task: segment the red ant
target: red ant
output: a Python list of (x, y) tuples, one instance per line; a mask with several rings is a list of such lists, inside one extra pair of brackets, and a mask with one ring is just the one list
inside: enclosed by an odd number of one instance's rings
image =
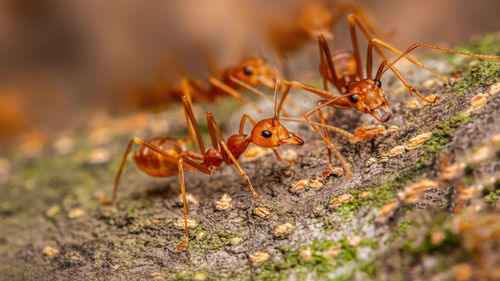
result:
[[(207, 122), (212, 144), (211, 148), (206, 149), (192, 109), (191, 100), (186, 96), (182, 97), (183, 108), (190, 136), (188, 141), (193, 143), (197, 142), (200, 152), (186, 149), (184, 140), (171, 137), (158, 137), (145, 141), (135, 138), (130, 141), (126, 149), (116, 176), (111, 199), (101, 198), (104, 203), (111, 204), (116, 200), (119, 180), (128, 155), (134, 143), (142, 146), (134, 152), (133, 158), (138, 168), (147, 174), (154, 177), (169, 177), (179, 174), (179, 178), (184, 208), (185, 244), (176, 246), (177, 250), (186, 249), (189, 237), (187, 225), (187, 210), (184, 180), (184, 168), (208, 174), (214, 174), (223, 163), (230, 165), (234, 164), (237, 170), (247, 183), (256, 200), (260, 200), (247, 175), (238, 163), (237, 159), (247, 148), (249, 144), (253, 143), (261, 147), (271, 148), (278, 159), (288, 165), (295, 161), (286, 161), (282, 159), (275, 148), (285, 144), (303, 145), (304, 142), (300, 136), (287, 130), (279, 121), (277, 105), (277, 97), (281, 83), (277, 82), (274, 93), (274, 114), (272, 118), (264, 119), (256, 123), (250, 116), (244, 114), (241, 119), (239, 133), (231, 136), (225, 140), (211, 112), (206, 112)], [(253, 128), (250, 135), (244, 134), (246, 119), (252, 124)]]
[[(383, 41), (373, 37), (357, 17), (351, 14), (348, 18), (354, 54), (347, 51), (339, 51), (332, 55), (324, 36), (319, 35), (319, 43), (321, 58), (320, 70), (323, 80), (324, 90), (319, 89), (293, 81), (282, 81), (285, 85), (304, 89), (318, 95), (325, 99), (319, 101), (317, 106), (303, 116), (306, 120), (328, 145), (331, 166), (331, 154), (330, 149), (334, 151), (341, 161), (349, 177), (350, 173), (341, 156), (335, 149), (328, 133), (327, 128), (323, 123), (324, 135), (320, 131), (310, 120), (309, 116), (317, 111), (324, 124), (321, 108), (327, 106), (343, 109), (353, 108), (361, 112), (370, 114), (380, 122), (386, 122), (391, 118), (392, 112), (382, 89), (381, 76), (390, 68), (409, 90), (411, 95), (414, 93), (424, 101), (433, 104), (437, 102), (437, 97), (433, 100), (426, 99), (418, 90), (411, 86), (395, 68), (394, 64), (403, 57), (420, 67), (427, 69), (439, 78), (447, 81), (448, 79), (440, 75), (409, 56), (406, 55), (418, 47), (423, 47), (490, 60), (499, 60), (500, 58), (467, 53), (419, 43), (414, 44), (402, 53)], [(364, 76), (355, 28), (357, 26), (369, 40), (367, 55), (366, 76)], [(354, 135), (339, 129), (329, 126), (329, 128), (352, 139), (361, 139), (369, 136), (373, 136), (372, 132), (360, 130)], [(383, 59), (374, 78), (372, 78), (373, 48), (380, 54)], [(390, 63), (379, 48), (379, 46), (387, 49), (400, 55)], [(328, 91), (328, 82), (334, 85), (340, 95)], [(329, 166), (329, 170), (325, 174), (332, 170)]]

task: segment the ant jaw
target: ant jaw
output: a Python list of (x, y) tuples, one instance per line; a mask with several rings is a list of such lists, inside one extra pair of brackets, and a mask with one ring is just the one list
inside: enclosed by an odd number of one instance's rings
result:
[(286, 139), (280, 140), (280, 144), (286, 144), (303, 145), (304, 143), (304, 142), (302, 138), (296, 134), (292, 133), (290, 133), (289, 137)]
[(371, 111), (370, 114), (376, 119), (381, 122), (385, 122), (389, 120), (392, 116), (392, 112), (389, 106), (385, 103), (384, 104), (377, 108)]

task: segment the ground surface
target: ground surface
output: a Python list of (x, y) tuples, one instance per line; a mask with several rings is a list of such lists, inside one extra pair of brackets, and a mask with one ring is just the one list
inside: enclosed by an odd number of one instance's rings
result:
[[(69, 132), (44, 149), (30, 155), (22, 151), (13, 151), (3, 159), (3, 169), (0, 173), (0, 280), (120, 280), (147, 279), (310, 280), (489, 280), (500, 279), (500, 244), (499, 182), (500, 172), (498, 136), (500, 132), (500, 64), (440, 55), (425, 60), (450, 77), (457, 70), (464, 72), (450, 83), (439, 82), (423, 71), (406, 64), (401, 67), (414, 85), (424, 93), (441, 97), (436, 105), (425, 105), (410, 97), (394, 78), (389, 76), (382, 81), (395, 116), (383, 126), (389, 132), (352, 144), (344, 137), (334, 136), (335, 142), (351, 167), (354, 177), (332, 176), (314, 182), (327, 167), (327, 153), (318, 137), (306, 126), (291, 126), (307, 141), (303, 147), (285, 147), (279, 150), (293, 156), (294, 151), (299, 162), (290, 166), (279, 163), (271, 153), (242, 163), (262, 199), (259, 203), (252, 198), (245, 183), (232, 167), (224, 167), (211, 177), (192, 172), (185, 173), (187, 190), (198, 201), (189, 203), (190, 217), (199, 224), (190, 230), (191, 240), (187, 252), (176, 252), (173, 247), (183, 241), (183, 231), (175, 226), (182, 214), (177, 177), (161, 180), (150, 178), (139, 172), (130, 159), (124, 173), (117, 204), (105, 207), (97, 199), (98, 195), (109, 194), (117, 167), (128, 139), (134, 135), (147, 136), (159, 128), (145, 129), (140, 126), (152, 122), (141, 114), (100, 123), (92, 128)], [(372, 118), (350, 110), (336, 110), (329, 119), (329, 123), (350, 131), (362, 125), (377, 124)], [(499, 35), (491, 35), (464, 47), (472, 51), (500, 55)], [(226, 192), (232, 200), (232, 207), (223, 211), (216, 210), (215, 204)], [(302, 190), (292, 188), (292, 184), (301, 180), (311, 181)], [(181, 123), (172, 122), (168, 127), (171, 134), (182, 129)], [(421, 145), (410, 148), (416, 136), (427, 137)], [(233, 128), (241, 112), (226, 124), (227, 131)], [(254, 210), (267, 208), (269, 216), (262, 217)], [(181, 112), (173, 111), (169, 115), (179, 119)], [(411, 185), (420, 182), (423, 188)]]

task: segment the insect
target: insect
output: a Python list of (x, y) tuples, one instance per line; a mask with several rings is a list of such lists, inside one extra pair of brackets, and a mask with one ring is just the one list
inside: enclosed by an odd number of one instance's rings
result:
[[(447, 79), (421, 63), (406, 55), (417, 48), (423, 47), (490, 60), (498, 60), (500, 58), (467, 53), (419, 43), (414, 44), (402, 52), (382, 41), (373, 37), (368, 30), (355, 15), (350, 14), (348, 18), (354, 54), (344, 51), (337, 52), (332, 55), (324, 36), (319, 35), (319, 42), (321, 58), (320, 71), (322, 75), (324, 90), (319, 89), (293, 81), (281, 81), (286, 85), (301, 88), (319, 95), (323, 100), (318, 101), (318, 106), (312, 109), (304, 115), (306, 122), (310, 122), (309, 116), (316, 112), (321, 116), (321, 108), (328, 106), (343, 109), (352, 108), (371, 115), (380, 122), (386, 122), (391, 118), (392, 112), (382, 89), (381, 77), (389, 68), (408, 89), (411, 95), (415, 94), (427, 103), (433, 104), (437, 102), (437, 97), (431, 100), (425, 97), (416, 89), (408, 83), (394, 66), (396, 62), (403, 58), (407, 59), (418, 66), (428, 70), (440, 79), (447, 80)], [(366, 67), (366, 77), (363, 70), (356, 34), (356, 26), (369, 40)], [(372, 136), (372, 132), (364, 130), (357, 130), (356, 136), (337, 128), (333, 130), (354, 140)], [(376, 73), (372, 79), (373, 51), (374, 47), (383, 59)], [(312, 123), (311, 125), (327, 144), (330, 151), (334, 148), (327, 130), (324, 125), (324, 134)], [(377, 47), (382, 47), (400, 55), (390, 62), (386, 59), (384, 53)], [(339, 94), (328, 91), (328, 82), (334, 85)]]
[[(284, 144), (303, 145), (304, 142), (300, 136), (287, 130), (279, 121), (277, 106), (277, 97), (281, 83), (276, 83), (274, 95), (274, 116), (260, 121), (256, 123), (249, 115), (242, 115), (239, 132), (231, 136), (226, 140), (223, 136), (212, 114), (208, 111), (206, 115), (212, 146), (206, 150), (201, 134), (194, 116), (191, 103), (187, 96), (182, 97), (183, 107), (191, 142), (198, 145), (199, 151), (187, 150), (185, 145), (186, 141), (171, 137), (159, 137), (144, 141), (137, 138), (130, 140), (124, 154), (118, 171), (116, 175), (111, 199), (101, 198), (104, 203), (111, 204), (116, 200), (119, 180), (128, 155), (134, 143), (142, 146), (133, 153), (133, 158), (138, 168), (147, 174), (154, 177), (170, 177), (178, 174), (184, 207), (185, 243), (175, 248), (179, 250), (186, 249), (188, 243), (187, 210), (184, 180), (184, 168), (208, 174), (214, 174), (222, 164), (234, 165), (249, 187), (256, 200), (260, 199), (253, 187), (248, 176), (238, 163), (237, 159), (246, 150), (251, 142), (262, 147), (271, 148), (278, 159), (284, 163), (290, 164), (295, 161), (287, 161), (281, 158), (276, 148)], [(244, 134), (245, 124), (247, 120), (252, 124), (253, 128), (250, 135)]]

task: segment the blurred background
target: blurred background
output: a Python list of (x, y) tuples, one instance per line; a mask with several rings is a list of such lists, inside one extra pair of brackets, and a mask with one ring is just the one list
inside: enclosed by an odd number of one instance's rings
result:
[[(159, 110), (158, 102), (167, 107), (177, 105), (162, 95), (172, 84), (180, 79), (178, 67), (164, 62), (166, 54), (176, 60), (187, 76), (206, 81), (210, 74), (206, 58), (199, 49), (208, 53), (216, 67), (223, 68), (236, 65), (245, 57), (261, 55), (282, 71), (285, 56), (290, 70), (287, 78), (300, 80), (316, 75), (319, 60), (316, 43), (312, 40), (297, 43), (295, 47), (287, 47), (287, 43), (296, 43), (297, 37), (285, 33), (280, 37), (276, 32), (291, 30), (300, 24), (300, 11), (311, 1), (287, 0), (209, 0), (155, 1), (113, 0), (104, 1), (90, 0), (2, 0), (0, 5), (0, 146), (4, 151), (11, 144), (17, 145), (27, 139), (42, 141), (59, 132), (88, 125), (97, 120), (128, 114), (143, 109)], [(345, 15), (347, 10), (356, 10), (366, 16), (377, 33), (397, 47), (402, 49), (416, 42), (452, 46), (473, 36), (500, 30), (500, 0), (441, 0), (400, 1), (394, 0), (364, 1), (332, 1), (323, 2), (325, 11), (339, 18), (329, 29), (335, 35), (330, 46), (334, 48), (350, 48), (350, 39)], [(272, 42), (278, 38), (286, 43)]]

